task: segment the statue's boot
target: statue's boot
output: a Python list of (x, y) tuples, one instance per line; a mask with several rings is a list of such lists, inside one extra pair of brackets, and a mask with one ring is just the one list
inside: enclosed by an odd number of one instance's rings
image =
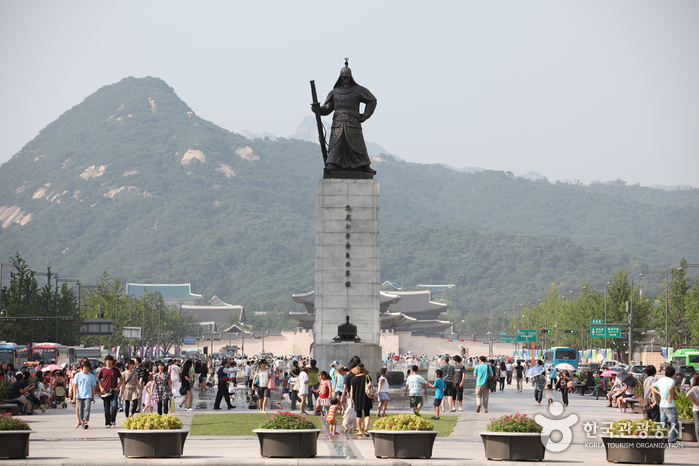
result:
[(371, 169), (370, 165), (364, 165), (358, 168), (361, 172), (368, 173), (374, 175), (376, 174), (376, 171), (372, 169)]
[(340, 165), (332, 163), (328, 163), (324, 169), (324, 172), (329, 173), (341, 170), (342, 167)]

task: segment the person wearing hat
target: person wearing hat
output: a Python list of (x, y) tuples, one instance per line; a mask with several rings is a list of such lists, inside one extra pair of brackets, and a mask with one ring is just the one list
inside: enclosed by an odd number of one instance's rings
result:
[(335, 384), (334, 382), (335, 378), (334, 376), (336, 372), (336, 368), (339, 364), (339, 361), (334, 361), (331, 363), (331, 367), (329, 372), (329, 376), (331, 383), (332, 388), (334, 394), (335, 388), (334, 390)]
[(220, 404), (223, 399), (225, 399), (229, 410), (235, 408), (235, 406), (231, 404), (230, 395), (228, 388), (228, 382), (231, 377), (231, 374), (235, 374), (237, 372), (235, 368), (231, 368), (228, 359), (223, 359), (220, 366), (217, 371), (218, 384), (217, 385), (217, 392), (213, 409), (216, 410), (221, 410)]
[(335, 368), (333, 379), (333, 388), (336, 397), (340, 400), (342, 397), (343, 390), (345, 377), (349, 371), (345, 365), (338, 364)]

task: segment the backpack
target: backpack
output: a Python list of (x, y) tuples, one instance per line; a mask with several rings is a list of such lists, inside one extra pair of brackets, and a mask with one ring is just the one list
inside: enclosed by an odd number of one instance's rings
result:
[(372, 381), (369, 375), (366, 375), (365, 389), (365, 393), (367, 397), (373, 400), (376, 398), (376, 393), (377, 395), (376, 389), (373, 385)]

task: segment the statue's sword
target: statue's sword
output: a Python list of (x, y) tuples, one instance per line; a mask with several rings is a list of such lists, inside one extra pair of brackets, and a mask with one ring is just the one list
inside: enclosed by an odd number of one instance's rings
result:
[[(319, 142), (321, 147), (323, 158), (324, 163), (327, 164), (327, 150), (326, 145), (323, 125), (319, 114), (315, 114), (316, 120), (317, 125)], [(313, 104), (319, 104), (314, 80), (310, 81), (311, 90), (312, 94)]]

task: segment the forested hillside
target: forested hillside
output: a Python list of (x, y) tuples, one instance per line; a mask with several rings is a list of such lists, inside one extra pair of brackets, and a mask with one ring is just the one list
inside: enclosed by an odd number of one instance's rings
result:
[[(192, 282), (193, 292), (258, 309), (285, 311), (296, 307), (289, 294), (313, 288), (316, 181), (323, 173), (318, 145), (298, 140), (249, 140), (199, 118), (164, 81), (156, 78), (128, 78), (100, 89), (50, 124), (0, 169), (0, 251), (4, 262), (17, 251), (38, 272), (49, 266), (63, 278), (78, 278), (84, 283), (95, 283), (104, 270), (124, 281), (158, 283)], [(406, 290), (420, 283), (455, 283), (446, 296), (458, 311), (483, 312), (545, 293), (551, 281), (577, 287), (584, 280), (601, 281), (621, 268), (638, 270), (660, 264), (676, 265), (682, 257), (697, 257), (699, 250), (699, 190), (665, 192), (638, 187), (587, 187), (516, 179), (503, 172), (462, 173), (437, 165), (420, 165), (383, 156), (373, 164), (381, 185), (381, 225), (382, 280), (398, 281)]]

